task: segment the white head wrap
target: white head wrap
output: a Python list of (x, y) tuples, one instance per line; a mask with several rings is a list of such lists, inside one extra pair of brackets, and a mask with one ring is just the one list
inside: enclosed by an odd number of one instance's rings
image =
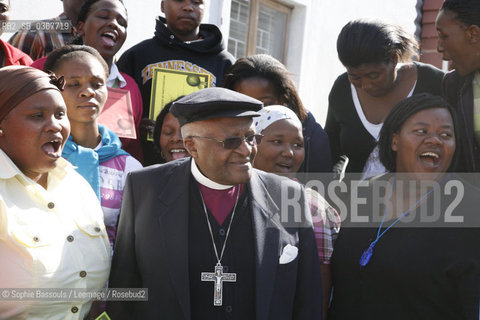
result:
[(280, 120), (289, 119), (298, 124), (299, 127), (303, 127), (302, 126), (301, 122), (295, 113), (290, 109), (284, 106), (278, 105), (271, 105), (263, 108), (258, 112), (261, 116), (253, 118), (255, 123), (256, 131), (258, 133), (260, 133), (269, 126), (275, 122)]

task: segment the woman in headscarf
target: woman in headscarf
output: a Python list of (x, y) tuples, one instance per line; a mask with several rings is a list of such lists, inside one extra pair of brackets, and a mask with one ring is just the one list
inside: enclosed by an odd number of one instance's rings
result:
[[(256, 132), (263, 135), (262, 142), (259, 144), (253, 167), (264, 171), (292, 177), (298, 172), (305, 158), (304, 138), (302, 132), (302, 123), (295, 113), (288, 107), (277, 105), (271, 105), (259, 110), (260, 117), (254, 118)], [(333, 243), (337, 236), (340, 228), (340, 218), (336, 212), (319, 193), (309, 187), (305, 188), (307, 201), (312, 215), (318, 253), (321, 265), (323, 297), (323, 309), (325, 318), (330, 298), (331, 286), (330, 260), (333, 250)]]
[(271, 56), (264, 54), (258, 54), (239, 59), (231, 67), (225, 75), (223, 82), (223, 87), (248, 95), (263, 102), (265, 106), (272, 105), (282, 105), (286, 106), (292, 110), (302, 122), (302, 132), (304, 140), (305, 159), (298, 171), (305, 173), (304, 176), (308, 177), (310, 173), (331, 172), (332, 168), (330, 151), (330, 147), (327, 135), (320, 124), (316, 121), (312, 113), (304, 106), (296, 87), (292, 75), (282, 63)]
[[(64, 289), (100, 290), (105, 287), (110, 267), (110, 248), (103, 220), (103, 214), (97, 198), (89, 185), (61, 155), (70, 132), (70, 127), (66, 114), (66, 106), (61, 94), (62, 81), (39, 70), (29, 67), (11, 66), (0, 69), (0, 259), (1, 263), (0, 288), (35, 289), (37, 293), (48, 288)], [(68, 301), (59, 291), (52, 292), (60, 298), (54, 301), (48, 299), (8, 300), (8, 291), (0, 301), (0, 319), (62, 319), (70, 318), (83, 319), (91, 309), (92, 299), (80, 298)]]

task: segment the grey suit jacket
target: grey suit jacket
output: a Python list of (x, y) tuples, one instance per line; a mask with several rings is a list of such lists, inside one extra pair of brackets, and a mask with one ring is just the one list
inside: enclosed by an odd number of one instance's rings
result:
[[(148, 288), (148, 302), (107, 302), (107, 311), (112, 319), (191, 319), (190, 305), (188, 259), (188, 219), (189, 207), (190, 159), (184, 159), (157, 166), (153, 166), (131, 173), (127, 178), (116, 241), (109, 284), (110, 288)], [(321, 285), (319, 263), (309, 210), (305, 203), (303, 187), (294, 181), (254, 169), (249, 185), (251, 191), (249, 195), (255, 240), (256, 274), (256, 318), (260, 320), (315, 319), (321, 319)], [(282, 249), (288, 244), (298, 247), (298, 255), (291, 263), (279, 264)], [(287, 188), (289, 198), (298, 200), (287, 202)]]

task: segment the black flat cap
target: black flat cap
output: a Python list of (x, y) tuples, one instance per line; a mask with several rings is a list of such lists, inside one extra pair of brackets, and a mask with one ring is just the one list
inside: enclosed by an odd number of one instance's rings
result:
[(173, 103), (170, 112), (179, 119), (180, 126), (193, 122), (198, 121), (216, 118), (229, 117), (252, 117), (261, 116), (258, 112), (263, 106), (262, 102), (248, 96), (225, 88), (214, 87), (200, 90), (181, 98)]

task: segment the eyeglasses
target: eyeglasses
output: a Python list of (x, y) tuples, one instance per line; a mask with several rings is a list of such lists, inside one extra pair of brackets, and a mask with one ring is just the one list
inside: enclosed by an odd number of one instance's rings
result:
[(218, 140), (214, 138), (197, 136), (192, 136), (189, 138), (197, 138), (211, 140), (215, 141), (219, 143), (222, 143), (224, 149), (229, 149), (231, 150), (236, 149), (241, 145), (243, 141), (245, 141), (250, 145), (256, 145), (260, 144), (263, 137), (263, 135), (261, 134), (254, 134), (244, 137), (229, 137), (222, 141), (223, 140)]

